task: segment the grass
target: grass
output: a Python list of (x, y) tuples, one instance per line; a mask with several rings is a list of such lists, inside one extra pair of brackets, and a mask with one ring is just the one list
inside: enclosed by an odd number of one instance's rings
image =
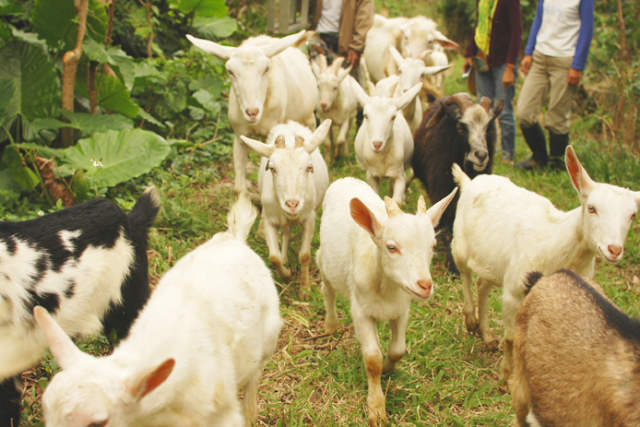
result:
[[(499, 353), (486, 350), (478, 337), (468, 334), (464, 327), (462, 312), (463, 300), (460, 281), (446, 272), (444, 249), (439, 247), (431, 270), (436, 284), (435, 294), (426, 305), (413, 304), (407, 336), (408, 353), (391, 375), (384, 377), (388, 413), (393, 426), (507, 426), (515, 424), (507, 385), (498, 381)], [(289, 258), (295, 274), (293, 282), (283, 282), (274, 274), (280, 290), (282, 313), (285, 323), (276, 354), (265, 370), (260, 390), (259, 426), (362, 426), (366, 424), (366, 375), (346, 302), (339, 299), (341, 329), (331, 336), (322, 338), (324, 309), (322, 296), (317, 286), (319, 282), (317, 267), (312, 263), (312, 292), (305, 301), (298, 300), (297, 255), (299, 241), (294, 237)], [(119, 192), (121, 198), (130, 206), (137, 196), (139, 185), (149, 181), (160, 187), (164, 208), (150, 239), (150, 274), (154, 283), (181, 257), (226, 227), (226, 213), (233, 199), (231, 158), (227, 155), (214, 164), (194, 160), (193, 154), (177, 154), (167, 167), (156, 171)], [(577, 118), (574, 124), (573, 142), (584, 165), (594, 179), (636, 188), (640, 187), (638, 159), (618, 144), (592, 138), (579, 131), (583, 119)], [(636, 317), (640, 315), (640, 267), (640, 222), (636, 221), (627, 238), (625, 259), (617, 265), (607, 265), (598, 260), (596, 280), (603, 285), (609, 296), (627, 313)], [(497, 164), (494, 173), (509, 177), (517, 184), (550, 198), (557, 207), (566, 210), (579, 206), (579, 199), (565, 172), (524, 173), (502, 164)], [(42, 424), (39, 396), (58, 366), (49, 356), (42, 364), (25, 374), (24, 425), (37, 426)], [(331, 180), (344, 176), (365, 177), (352, 156), (331, 167)], [(490, 322), (498, 337), (502, 330), (499, 292), (492, 292)], [(465, 91), (465, 82), (459, 78), (462, 61), (458, 59), (447, 81), (447, 93)], [(249, 239), (249, 245), (266, 260), (268, 252), (256, 224)], [(105, 337), (98, 337), (83, 343), (83, 349), (102, 355), (109, 350)], [(425, 192), (418, 181), (414, 181), (408, 190), (406, 209), (414, 211), (419, 195)], [(385, 349), (389, 339), (388, 326), (380, 325), (381, 342)], [(529, 155), (520, 136), (518, 140), (518, 161)], [(252, 182), (257, 182), (257, 165), (249, 170)], [(317, 249), (319, 243), (316, 235), (312, 249)]]

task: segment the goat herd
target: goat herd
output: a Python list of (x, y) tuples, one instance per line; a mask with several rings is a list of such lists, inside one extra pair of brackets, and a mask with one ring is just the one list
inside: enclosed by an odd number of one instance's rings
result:
[[(316, 257), (325, 298), (325, 332), (337, 330), (336, 294), (347, 297), (368, 375), (368, 417), (371, 427), (388, 424), (380, 374), (391, 371), (406, 352), (405, 339), (411, 300), (423, 301), (435, 293), (430, 267), (436, 241), (434, 227), (442, 226), (450, 244), (451, 266), (458, 266), (463, 283), (465, 324), (469, 331), (479, 330), (487, 347), (498, 347), (488, 324), (488, 296), (493, 285), (503, 287), (504, 330), (502, 376), (509, 379), (519, 426), (640, 426), (639, 383), (640, 325), (621, 312), (592, 279), (597, 254), (614, 263), (622, 259), (624, 243), (640, 202), (640, 193), (592, 181), (570, 146), (566, 153), (567, 169), (582, 205), (568, 213), (557, 210), (548, 199), (516, 186), (504, 177), (491, 175), (495, 141), (495, 120), (503, 106), (485, 98), (476, 104), (464, 93), (436, 100), (422, 115), (424, 80), (449, 66), (424, 64), (431, 51), (392, 41), (393, 24), (409, 35), (413, 20), (396, 22), (377, 16), (373, 30), (378, 64), (368, 64), (379, 82), (366, 93), (337, 59), (331, 66), (322, 55), (312, 62), (295, 46), (304, 39), (304, 32), (279, 39), (264, 36), (252, 37), (236, 48), (186, 36), (197, 46), (225, 60), (232, 85), (229, 97), (229, 117), (235, 133), (234, 150), (235, 191), (240, 195), (228, 214), (228, 228), (178, 261), (150, 295), (147, 268), (147, 234), (161, 208), (156, 188), (147, 189), (128, 216), (113, 202), (98, 199), (29, 221), (0, 224), (0, 427), (20, 424), (20, 373), (36, 364), (49, 347), (63, 371), (53, 377), (41, 400), (47, 427), (181, 426), (249, 426), (257, 421), (257, 392), (262, 370), (275, 350), (282, 323), (277, 290), (267, 265), (245, 242), (257, 215), (247, 189), (246, 170), (249, 148), (262, 155), (258, 183), (269, 259), (284, 279), (292, 275), (287, 260), (292, 225), (301, 224), (301, 296), (310, 288), (309, 270), (316, 212), (322, 206), (320, 242)], [(329, 185), (327, 162), (348, 153), (349, 128), (359, 103), (365, 116), (355, 138), (356, 157), (367, 174), (367, 182), (345, 177)], [(110, 356), (97, 358), (80, 351), (70, 339), (95, 333), (116, 331), (123, 340)], [(415, 215), (402, 212), (407, 170), (411, 168), (424, 185), (434, 206), (428, 209), (421, 195)], [(393, 336), (384, 360), (375, 323), (389, 320)], [(380, 199), (380, 180), (390, 177), (392, 198)], [(478, 275), (478, 323), (472, 289), (472, 272)], [(431, 42), (452, 45), (432, 24)], [(327, 139), (324, 159), (318, 148)], [(323, 123), (316, 128), (315, 108)]]

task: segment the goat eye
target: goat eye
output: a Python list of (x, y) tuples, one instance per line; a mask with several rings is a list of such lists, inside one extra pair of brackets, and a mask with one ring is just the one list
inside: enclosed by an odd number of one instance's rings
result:
[(106, 421), (94, 422), (90, 423), (87, 427), (104, 427), (108, 424), (108, 420), (104, 420)]
[(267, 67), (264, 72), (263, 74), (267, 74), (268, 73), (270, 68), (268, 67)]
[(307, 172), (309, 172), (313, 173), (314, 171), (313, 165), (309, 165), (307, 168)]
[(588, 212), (594, 214), (596, 213), (596, 208), (593, 206), (589, 205), (588, 208)]
[(635, 213), (631, 215), (631, 220), (634, 220), (635, 219), (637, 214)]
[(363, 115), (363, 119), (364, 119), (368, 120), (369, 118), (367, 114), (365, 114)]
[(391, 119), (393, 122), (395, 120), (397, 116), (395, 114)]
[(397, 246), (390, 244), (386, 246), (388, 247), (387, 248), (390, 253), (396, 253), (398, 251)]
[(336, 88), (335, 86), (333, 89), (334, 92), (338, 90), (337, 86)]

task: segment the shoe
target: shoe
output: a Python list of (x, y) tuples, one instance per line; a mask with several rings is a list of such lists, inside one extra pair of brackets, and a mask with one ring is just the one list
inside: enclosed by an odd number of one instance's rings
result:
[(565, 162), (563, 157), (557, 157), (553, 156), (555, 157), (550, 157), (548, 164), (548, 168), (554, 171), (564, 171), (566, 168)]
[(533, 157), (529, 159), (518, 163), (516, 163), (514, 167), (520, 169), (530, 171), (540, 169), (541, 169), (545, 166), (540, 165)]
[(567, 147), (569, 143), (569, 134), (557, 134), (553, 132), (549, 131), (550, 155), (549, 167), (553, 170), (560, 171), (564, 171), (566, 168), (564, 160), (564, 154)]
[[(533, 159), (537, 167), (545, 167), (548, 161), (547, 146), (545, 133), (539, 122), (529, 127), (525, 127), (521, 126), (522, 133), (528, 146), (532, 152), (532, 161)], [(531, 167), (524, 170), (530, 170), (536, 167)], [(520, 162), (521, 165), (529, 161)]]
[(514, 152), (510, 151), (502, 151), (501, 159), (501, 163), (504, 164), (512, 166), (514, 165)]

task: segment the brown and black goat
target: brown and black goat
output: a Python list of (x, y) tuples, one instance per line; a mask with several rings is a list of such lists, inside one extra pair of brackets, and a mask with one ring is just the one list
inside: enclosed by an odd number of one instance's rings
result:
[(629, 318), (608, 298), (598, 284), (569, 270), (562, 270), (545, 277), (536, 272), (528, 274), (527, 287), (531, 290), (517, 313), (514, 346), (513, 374), (510, 382), (515, 410), (519, 427), (557, 426), (572, 427), (639, 426), (640, 419), (640, 321)]
[[(479, 104), (474, 103), (470, 95), (466, 93), (460, 93), (436, 100), (426, 112), (420, 125), (414, 136), (415, 147), (412, 162), (414, 174), (423, 184), (432, 203), (436, 203), (451, 193), (456, 186), (452, 173), (452, 165), (456, 162), (471, 179), (480, 174), (490, 174), (492, 170), (496, 139), (496, 129), (495, 120), (503, 110), (504, 100), (500, 100), (495, 107), (491, 108), (492, 100), (486, 97), (482, 98)], [(443, 215), (440, 223), (448, 255), (448, 266), (450, 271), (457, 273), (457, 269), (451, 255), (450, 244), (458, 197), (457, 195)]]

